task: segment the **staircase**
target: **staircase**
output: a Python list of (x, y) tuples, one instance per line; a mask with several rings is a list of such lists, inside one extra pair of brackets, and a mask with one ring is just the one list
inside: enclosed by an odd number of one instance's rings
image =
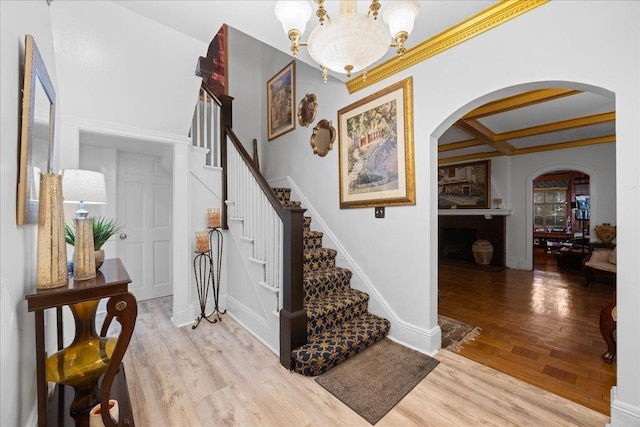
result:
[[(351, 271), (335, 266), (336, 250), (322, 247), (323, 233), (311, 230), (311, 217), (305, 217), (304, 230), (304, 307), (307, 313), (307, 344), (292, 351), (293, 369), (298, 373), (309, 376), (319, 375), (363, 350), (385, 337), (390, 327), (390, 321), (368, 313), (369, 294), (350, 288)], [(301, 202), (290, 200), (291, 189), (285, 188), (273, 188), (274, 192), (284, 207), (299, 207)]]

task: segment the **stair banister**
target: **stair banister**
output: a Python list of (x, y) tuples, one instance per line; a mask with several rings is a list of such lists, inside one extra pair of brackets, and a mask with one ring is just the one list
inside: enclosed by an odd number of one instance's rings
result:
[[(290, 370), (294, 367), (291, 356), (292, 350), (305, 344), (307, 340), (307, 314), (303, 304), (304, 297), (303, 282), (303, 229), (305, 209), (298, 207), (283, 208), (271, 187), (261, 173), (232, 129), (232, 104), (233, 98), (227, 95), (221, 95), (219, 99), (222, 105), (221, 112), (221, 165), (223, 170), (222, 179), (222, 192), (223, 200), (227, 200), (228, 192), (227, 140), (231, 142), (256, 181), (256, 182), (274, 210), (283, 222), (283, 262), (282, 293), (283, 305), (279, 313), (280, 317), (280, 361), (283, 366)], [(221, 219), (224, 228), (228, 227), (227, 206), (223, 203)]]

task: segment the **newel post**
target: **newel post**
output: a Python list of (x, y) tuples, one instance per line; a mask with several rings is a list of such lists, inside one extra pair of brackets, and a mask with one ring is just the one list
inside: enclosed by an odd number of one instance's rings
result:
[(227, 138), (226, 131), (227, 127), (232, 129), (232, 109), (233, 97), (223, 94), (219, 96), (222, 106), (220, 112), (221, 117), (220, 136), (220, 150), (222, 174), (221, 179), (222, 191), (221, 198), (222, 202), (221, 217), (221, 225), (224, 230), (228, 229), (226, 200), (228, 200), (227, 171), (228, 173), (227, 162)]
[(306, 311), (303, 306), (304, 295), (303, 282), (303, 229), (305, 209), (299, 208), (283, 209), (283, 284), (282, 288), (283, 298), (283, 307), (280, 312), (280, 363), (289, 370), (293, 369), (293, 364), (291, 356), (292, 350), (307, 343), (307, 318)]

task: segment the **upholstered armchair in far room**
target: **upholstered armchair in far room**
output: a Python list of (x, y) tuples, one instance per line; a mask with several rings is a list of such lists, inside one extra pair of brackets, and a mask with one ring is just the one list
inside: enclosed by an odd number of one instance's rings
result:
[(584, 284), (586, 287), (591, 281), (608, 282), (612, 282), (615, 286), (617, 271), (617, 249), (614, 243), (593, 243), (589, 245), (589, 253), (583, 262)]

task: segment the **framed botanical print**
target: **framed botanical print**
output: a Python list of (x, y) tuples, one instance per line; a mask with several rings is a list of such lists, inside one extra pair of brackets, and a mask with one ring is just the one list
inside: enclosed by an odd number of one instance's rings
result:
[(415, 204), (414, 148), (413, 125), (412, 78), (408, 78), (341, 109), (338, 113), (340, 208)]
[(267, 82), (267, 113), (268, 141), (273, 139), (295, 129), (296, 125), (296, 110), (294, 105), (295, 95), (295, 61), (292, 61)]

